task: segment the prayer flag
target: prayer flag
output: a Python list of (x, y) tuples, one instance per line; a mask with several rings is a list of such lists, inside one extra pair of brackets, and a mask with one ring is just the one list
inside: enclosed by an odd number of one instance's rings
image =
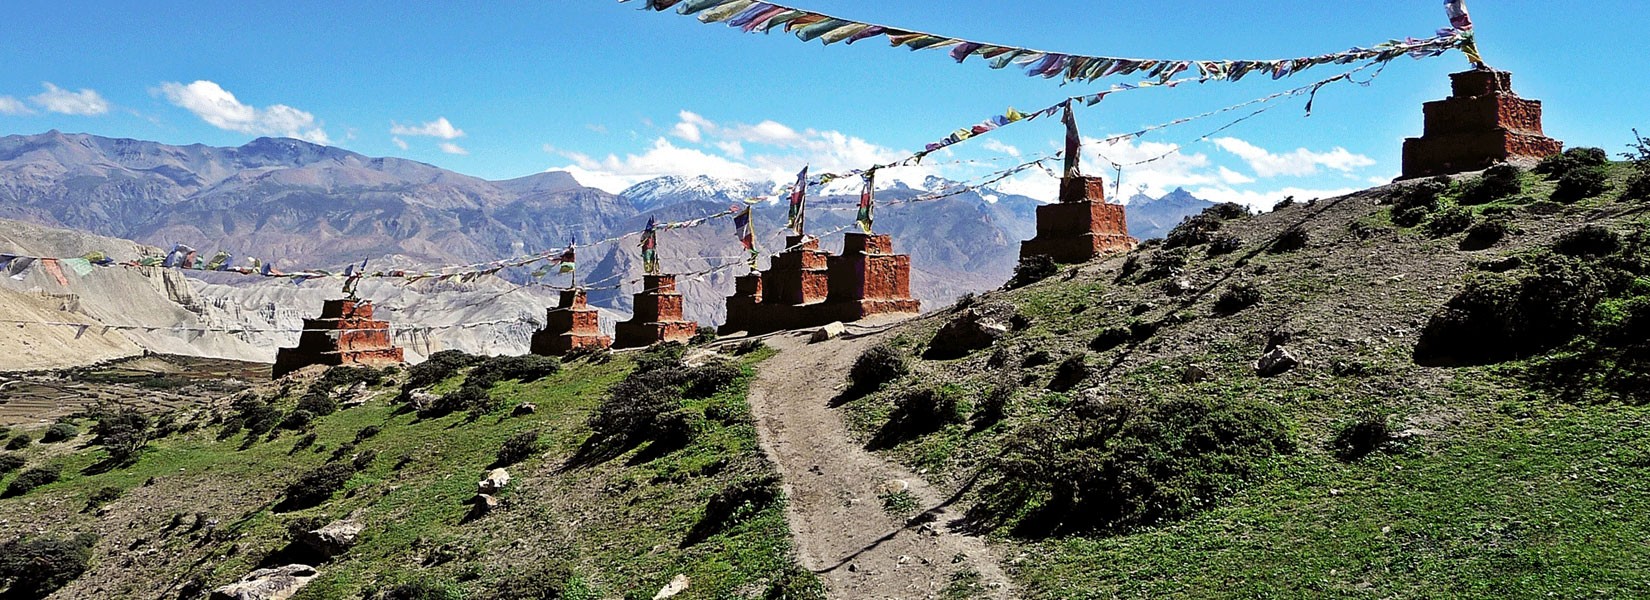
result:
[(572, 273), (576, 268), (576, 254), (575, 249), (576, 241), (571, 243), (557, 259), (559, 273)]
[(25, 279), (28, 270), (36, 260), (34, 257), (19, 256), (11, 260), (8, 270), (10, 278), (14, 280), (21, 281)]
[(875, 169), (862, 174), (864, 184), (860, 197), (856, 222), (863, 232), (869, 235), (872, 231), (874, 195), (874, 181)]
[(1080, 160), (1081, 142), (1071, 104), (1069, 101), (1064, 104), (1062, 120), (1066, 128), (1065, 145), (1065, 177), (1072, 178), (1080, 176)]
[(641, 255), (645, 274), (658, 274), (660, 269), (656, 247), (657, 239), (656, 222), (654, 218), (650, 217), (640, 243)]
[(68, 281), (62, 271), (58, 260), (54, 258), (40, 258), (43, 270), (61, 285), (68, 286)]
[(803, 235), (805, 222), (804, 205), (806, 193), (808, 167), (806, 166), (798, 173), (796, 182), (791, 192), (787, 227), (799, 235)]
[(1445, 0), (1446, 12), (1450, 20), (1451, 25), (1456, 29), (1467, 31), (1473, 30), (1473, 25), (1464, 0)]

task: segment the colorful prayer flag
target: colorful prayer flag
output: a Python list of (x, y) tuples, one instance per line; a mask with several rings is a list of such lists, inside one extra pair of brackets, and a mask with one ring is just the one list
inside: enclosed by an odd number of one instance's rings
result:
[(42, 258), (40, 260), (43, 270), (61, 285), (67, 287), (68, 281), (62, 271), (58, 260), (54, 258)]
[(1465, 4), (1465, 0), (1445, 0), (1446, 12), (1453, 28), (1461, 30), (1468, 31), (1473, 30), (1473, 24)]
[(804, 233), (805, 218), (804, 205), (808, 180), (808, 167), (806, 166), (798, 173), (796, 182), (791, 192), (787, 227), (793, 230), (796, 234), (800, 235)]
[(874, 195), (874, 181), (875, 169), (865, 172), (862, 176), (864, 185), (860, 197), (856, 222), (863, 232), (869, 235), (872, 231)]
[(735, 215), (734, 220), (735, 233), (742, 246), (749, 255), (749, 262), (753, 271), (756, 267), (757, 253), (754, 244), (754, 229), (752, 219), (752, 207), (748, 205)]
[(1062, 117), (1062, 121), (1066, 128), (1065, 141), (1065, 177), (1074, 178), (1080, 176), (1080, 161), (1081, 141), (1071, 103), (1069, 101), (1064, 104)]
[(570, 242), (570, 244), (562, 254), (557, 259), (559, 273), (570, 273), (576, 270), (576, 255), (575, 248), (576, 242)]
[(645, 274), (658, 274), (660, 269), (656, 246), (657, 246), (657, 233), (656, 229), (657, 223), (651, 216), (642, 235), (640, 244), (642, 260)]

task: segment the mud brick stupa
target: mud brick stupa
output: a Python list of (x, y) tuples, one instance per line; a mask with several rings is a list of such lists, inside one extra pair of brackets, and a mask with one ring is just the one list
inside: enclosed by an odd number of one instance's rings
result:
[(1451, 74), (1452, 97), (1424, 104), (1424, 136), (1406, 139), (1403, 148), (1402, 180), (1480, 170), (1501, 162), (1530, 163), (1562, 151), (1563, 143), (1545, 136), (1542, 127), (1542, 105), (1540, 101), (1520, 98), (1512, 91), (1511, 73), (1487, 68), (1477, 68), (1473, 70)]
[(1033, 239), (1022, 242), (1020, 252), (1021, 259), (1039, 255), (1049, 256), (1057, 263), (1083, 263), (1101, 256), (1133, 250), (1139, 241), (1128, 235), (1124, 206), (1105, 202), (1104, 179), (1099, 177), (1069, 176), (1062, 179), (1058, 202), (1036, 207), (1037, 234)]
[(890, 236), (849, 232), (845, 237), (843, 254), (835, 257), (819, 249), (819, 239), (805, 236), (789, 236), (786, 240), (787, 251), (773, 257), (769, 271), (737, 277), (735, 294), (727, 299), (727, 319), (722, 329), (729, 332), (744, 331), (753, 334), (820, 326), (835, 321), (852, 322), (876, 315), (920, 312), (920, 302), (910, 296), (910, 256), (892, 253)]
[(404, 362), (403, 349), (393, 345), (388, 322), (373, 319), (373, 306), (370, 302), (351, 299), (329, 300), (324, 303), (320, 319), (305, 319), (297, 347), (279, 349), (271, 377), (278, 378), (309, 365), (359, 365), (380, 367)]
[(683, 295), (677, 291), (675, 275), (645, 275), (642, 289), (633, 296), (633, 319), (616, 324), (614, 348), (643, 347), (666, 341), (687, 341), (697, 333), (697, 323), (683, 319), (684, 300)]
[(577, 348), (609, 348), (612, 339), (601, 334), (599, 327), (599, 314), (597, 310), (588, 306), (585, 289), (561, 290), (557, 307), (547, 309), (546, 326), (532, 336), (530, 349), (533, 354), (552, 356), (565, 355)]

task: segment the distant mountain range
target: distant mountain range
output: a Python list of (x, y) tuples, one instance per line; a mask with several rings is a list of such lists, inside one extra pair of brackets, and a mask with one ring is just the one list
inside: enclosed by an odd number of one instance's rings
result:
[[(774, 185), (706, 177), (663, 177), (637, 184), (618, 196), (582, 185), (567, 173), (550, 172), (504, 181), (488, 181), (405, 159), (374, 157), (291, 139), (260, 138), (240, 147), (175, 146), (145, 141), (56, 132), (0, 137), (0, 216), (166, 247), (175, 242), (274, 261), (278, 266), (335, 268), (367, 258), (379, 267), (469, 263), (557, 248), (574, 239), (587, 242), (641, 229), (650, 216), (668, 222), (711, 214), (741, 200), (770, 193)], [(995, 288), (1011, 275), (1020, 241), (1034, 234), (1036, 199), (988, 190), (965, 192), (942, 200), (878, 207), (876, 231), (893, 235), (896, 251), (913, 254), (913, 292), (934, 308), (961, 294)], [(668, 272), (690, 273), (738, 260), (739, 250), (727, 221), (701, 227), (667, 231), (660, 235), (660, 252)], [(598, 288), (622, 281), (621, 289), (592, 291), (592, 303), (627, 313), (641, 265), (633, 240), (580, 254), (580, 280)], [(733, 276), (745, 272), (742, 266), (684, 280), (689, 318), (719, 323)], [(810, 200), (809, 231), (827, 232), (852, 223), (858, 183), (826, 188), (826, 196)], [(771, 251), (783, 246), (783, 206), (757, 208), (758, 244)], [(955, 184), (934, 178), (914, 188), (899, 182), (879, 190), (879, 201), (908, 200)], [(824, 246), (840, 249), (841, 236), (827, 236)]]
[(1174, 227), (1187, 217), (1200, 213), (1216, 203), (1197, 198), (1182, 188), (1177, 188), (1171, 192), (1155, 199), (1143, 194), (1136, 194), (1127, 202), (1126, 222), (1131, 234), (1141, 240), (1163, 237)]

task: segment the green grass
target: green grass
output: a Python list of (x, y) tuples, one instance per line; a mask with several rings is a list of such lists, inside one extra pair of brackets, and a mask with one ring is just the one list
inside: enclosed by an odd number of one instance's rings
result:
[[(373, 402), (315, 420), (315, 447), (291, 452), (301, 433), (287, 432), (239, 451), (244, 433), (219, 442), (215, 427), (155, 441), (133, 466), (84, 476), (80, 471), (103, 458), (95, 447), (49, 457), (31, 448), (31, 462), (51, 460), (65, 466), (65, 478), (22, 497), (0, 501), (0, 512), (19, 511), (68, 532), (99, 528), (96, 516), (78, 512), (90, 495), (109, 485), (130, 491), (110, 505), (119, 519), (128, 519), (146, 548), (182, 557), (114, 586), (119, 593), (143, 596), (154, 586), (197, 579), (215, 587), (253, 570), (265, 555), (286, 545), (287, 525), (302, 516), (329, 520), (349, 516), (368, 525), (359, 546), (319, 568), (322, 574), (298, 598), (353, 597), (377, 587), (414, 579), (454, 582), (469, 592), (482, 592), (505, 577), (556, 564), (572, 574), (569, 584), (585, 598), (648, 597), (677, 574), (688, 574), (693, 584), (683, 598), (715, 598), (761, 590), (771, 577), (794, 566), (782, 505), (768, 507), (693, 546), (681, 547), (685, 535), (697, 523), (710, 496), (737, 479), (774, 473), (758, 447), (744, 396), (752, 364), (772, 354), (766, 350), (744, 358), (745, 378), (715, 397), (683, 403), (698, 416), (712, 403), (731, 408), (732, 424), (697, 418), (698, 435), (690, 446), (647, 461), (636, 458), (647, 446), (607, 462), (584, 468), (563, 467), (589, 434), (585, 421), (608, 387), (630, 371), (630, 359), (619, 355), (606, 364), (572, 363), (555, 375), (530, 383), (502, 382), (492, 390), (499, 409), (474, 420), (462, 413), (425, 421), (388, 403), (392, 389)], [(356, 451), (376, 450), (379, 457), (322, 506), (282, 514), (274, 511), (280, 490), (298, 475), (319, 465), (366, 426), (381, 426), (382, 432), (358, 444)], [(505, 438), (530, 428), (542, 431), (539, 454), (509, 468), (514, 480), (500, 498), (505, 506), (489, 515), (467, 522), (468, 499)], [(174, 512), (198, 512), (219, 520), (218, 533), (162, 531)], [(226, 488), (236, 495), (137, 511), (132, 504), (197, 491), (224, 495)], [(115, 570), (120, 550), (105, 548), (97, 564)], [(534, 402), (536, 413), (522, 417), (507, 416), (520, 402)], [(459, 376), (434, 387), (436, 393), (457, 388)], [(55, 507), (24, 504), (45, 498), (62, 502)], [(136, 493), (153, 477), (152, 494)], [(277, 404), (289, 408), (295, 394)], [(403, 454), (412, 460), (397, 469)]]

